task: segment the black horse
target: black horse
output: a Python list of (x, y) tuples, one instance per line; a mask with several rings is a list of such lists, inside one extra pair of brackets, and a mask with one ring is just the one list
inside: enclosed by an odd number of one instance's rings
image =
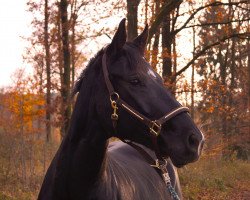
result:
[[(38, 199), (43, 200), (83, 200), (87, 199), (110, 200), (161, 200), (171, 199), (170, 192), (166, 189), (166, 185), (159, 173), (147, 162), (142, 154), (126, 143), (114, 142), (108, 148), (108, 139), (113, 136), (124, 140), (133, 141), (142, 147), (151, 157), (155, 159), (155, 145), (158, 145), (158, 154), (165, 158), (170, 158), (167, 167), (171, 180), (171, 184), (181, 198), (179, 182), (174, 166), (180, 167), (198, 159), (203, 143), (203, 136), (190, 117), (188, 113), (184, 111), (177, 113), (159, 126), (153, 120), (151, 130), (144, 121), (157, 119), (174, 110), (182, 107), (171, 95), (164, 86), (161, 77), (153, 71), (151, 67), (144, 57), (144, 50), (146, 46), (148, 31), (148, 26), (133, 42), (126, 42), (125, 18), (120, 23), (117, 31), (110, 45), (106, 48), (99, 51), (84, 70), (75, 86), (74, 93), (79, 92), (71, 120), (70, 128), (52, 162), (45, 177)], [(154, 144), (151, 133), (158, 135)], [(120, 98), (124, 100), (119, 104), (115, 102)], [(117, 92), (111, 94), (112, 89)], [(109, 100), (112, 99), (112, 107)], [(112, 114), (113, 123), (110, 116)]]

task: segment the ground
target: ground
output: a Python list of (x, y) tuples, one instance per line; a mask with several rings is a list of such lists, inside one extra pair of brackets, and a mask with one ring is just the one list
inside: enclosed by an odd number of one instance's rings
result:
[[(178, 170), (185, 200), (250, 200), (250, 162), (236, 159), (235, 156), (231, 156), (224, 159), (217, 156), (210, 156), (204, 154), (200, 160), (192, 164), (190, 164)], [(36, 200), (45, 172), (58, 146), (55, 144), (45, 144), (41, 141), (35, 139), (36, 143), (27, 142), (24, 147), (19, 145), (19, 140), (14, 140), (11, 138), (0, 137), (0, 200)]]
[(245, 161), (230, 159), (226, 160), (209, 158), (202, 158), (201, 160), (184, 168), (179, 170), (181, 182), (185, 199), (190, 200), (246, 200), (250, 199), (250, 187), (249, 189), (250, 181), (250, 163)]

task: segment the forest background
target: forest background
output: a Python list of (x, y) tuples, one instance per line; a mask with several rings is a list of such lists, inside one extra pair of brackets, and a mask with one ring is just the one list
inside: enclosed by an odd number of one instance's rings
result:
[(29, 199), (36, 199), (43, 178), (52, 158), (67, 130), (74, 102), (71, 96), (71, 90), (77, 77), (97, 51), (110, 41), (119, 22), (123, 17), (127, 17), (128, 40), (132, 40), (144, 27), (147, 22), (150, 27), (146, 58), (152, 66), (162, 77), (166, 86), (183, 105), (190, 107), (191, 115), (206, 135), (206, 144), (201, 160), (187, 166), (179, 171), (185, 199), (250, 199), (250, 166), (249, 162), (250, 136), (250, 0), (225, 0), (221, 1), (207, 0), (198, 1), (190, 0), (80, 0), (27, 0), (26, 8), (32, 17), (31, 25), (32, 33), (27, 37), (23, 38), (26, 42), (27, 46), (23, 54), (24, 63), (32, 69), (32, 73), (25, 73), (26, 65), (15, 72), (12, 85), (0, 89), (0, 200)]

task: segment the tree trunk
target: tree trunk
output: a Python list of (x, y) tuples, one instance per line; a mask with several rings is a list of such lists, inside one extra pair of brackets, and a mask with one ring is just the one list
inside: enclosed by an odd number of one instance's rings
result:
[[(233, 108), (235, 107), (234, 98), (235, 80), (236, 68), (235, 61), (236, 63), (235, 55), (237, 54), (235, 49), (236, 47), (236, 43), (235, 38), (232, 39), (231, 56), (231, 62), (229, 63), (230, 69), (230, 75), (231, 73), (230, 81), (229, 90), (227, 94), (228, 98), (228, 102), (229, 108)], [(236, 126), (237, 121), (236, 119), (232, 117), (230, 120), (230, 122), (228, 124), (228, 130), (232, 132), (234, 131), (236, 132), (238, 131), (234, 130)], [(232, 111), (231, 112), (230, 110), (231, 114), (233, 114)]]
[(70, 95), (70, 60), (69, 39), (69, 25), (67, 8), (68, 6), (68, 1), (66, 0), (61, 0), (60, 3), (61, 24), (62, 43), (63, 47), (62, 46), (63, 54), (63, 69), (62, 86), (61, 84), (62, 90), (63, 116), (63, 120), (62, 137), (64, 137), (68, 129), (71, 112)]
[[(172, 88), (172, 92), (175, 97), (176, 93), (176, 76), (173, 76), (173, 74), (176, 74), (177, 70), (177, 55), (176, 42), (176, 38), (172, 36), (172, 43), (173, 51), (172, 49), (173, 59), (172, 68), (173, 68), (172, 72), (171, 83)], [(179, 6), (176, 10), (176, 16), (173, 14), (171, 14), (172, 18), (171, 33), (172, 35), (172, 31), (173, 32), (176, 21), (179, 11)]]
[[(59, 5), (58, 7), (58, 13), (56, 22), (57, 30), (57, 48), (58, 46), (57, 54), (58, 52), (57, 58), (57, 62), (59, 70), (60, 78), (60, 85), (61, 83), (60, 92), (62, 98), (63, 95), (62, 87), (63, 83), (63, 67), (62, 44), (61, 26), (61, 13)], [(60, 104), (60, 114), (63, 119), (64, 108), (64, 105), (62, 100), (61, 98)], [(63, 121), (64, 120), (60, 121), (60, 132), (62, 137), (60, 138), (62, 139), (64, 131)]]
[[(245, 82), (247, 82), (246, 92), (247, 100), (247, 105), (246, 110), (248, 110), (247, 119), (248, 117), (247, 122), (249, 122), (250, 118), (250, 111), (249, 113), (250, 109), (250, 41), (248, 38), (247, 43), (247, 61), (248, 59), (247, 66), (247, 75), (248, 73), (247, 77), (249, 79)], [(248, 133), (250, 133), (250, 123), (248, 123)], [(248, 13), (249, 13), (250, 8), (250, 4), (247, 5)], [(250, 27), (250, 22), (248, 19), (247, 25), (248, 23), (248, 27)]]
[[(230, 41), (228, 41), (227, 46), (224, 61), (222, 56), (219, 56), (222, 57), (222, 58), (220, 62), (220, 70), (221, 86), (223, 87), (222, 96), (221, 102), (223, 110), (221, 118), (222, 131), (224, 135), (228, 134), (228, 123), (226, 119), (226, 115), (227, 109), (226, 111), (227, 98), (226, 93), (223, 91), (226, 90), (227, 86), (226, 82), (228, 58), (229, 51)], [(222, 47), (220, 47), (219, 51), (220, 51), (219, 55), (222, 55)]]
[(155, 19), (151, 25), (150, 29), (149, 30), (149, 34), (148, 41), (149, 43), (151, 39), (156, 32), (157, 30), (160, 26), (162, 22), (165, 18), (166, 16), (170, 15), (171, 11), (172, 11), (179, 6), (182, 2), (182, 0), (166, 0), (163, 4), (158, 13), (156, 14)]
[(145, 24), (149, 23), (148, 22), (148, 6), (149, 8), (148, 0), (145, 0)]
[(73, 87), (75, 80), (75, 70), (76, 58), (75, 60), (76, 56), (76, 41), (75, 36), (76, 38), (75, 30), (77, 17), (76, 4), (77, 0), (71, 2), (71, 33), (72, 31), (71, 40), (71, 64), (72, 62), (71, 67), (71, 79), (72, 87)]
[[(228, 63), (230, 71), (229, 72), (230, 76), (231, 74), (230, 81), (229, 90), (227, 93), (228, 98), (228, 102), (229, 108), (233, 108), (234, 106), (234, 97), (235, 79), (236, 66), (235, 64), (236, 58), (235, 60), (236, 48), (236, 42), (235, 38), (232, 38), (232, 45), (230, 49), (228, 49), (230, 53), (230, 58)], [(236, 126), (236, 119), (232, 117), (229, 122), (228, 125), (228, 131), (233, 132), (237, 130), (234, 130)], [(232, 10), (232, 6), (229, 6), (228, 21), (234, 20), (233, 19), (234, 11)], [(232, 23), (228, 24), (229, 33), (233, 33), (233, 30)], [(230, 0), (227, 2), (232, 3), (232, 1)], [(232, 112), (230, 115), (233, 114)], [(231, 44), (229, 43), (228, 43), (229, 45)]]
[(162, 75), (165, 82), (170, 90), (172, 91), (172, 88), (170, 84), (171, 82), (172, 71), (172, 67), (171, 50), (172, 52), (171, 46), (172, 42), (171, 35), (171, 27), (170, 29), (171, 23), (171, 18), (169, 13), (163, 20), (162, 23), (162, 57), (163, 61), (162, 70)]
[(44, 23), (44, 41), (45, 53), (46, 71), (46, 77), (47, 81), (46, 88), (46, 140), (47, 142), (50, 141), (51, 135), (51, 115), (50, 111), (51, 105), (51, 74), (50, 63), (51, 65), (50, 52), (49, 38), (48, 29), (49, 18), (48, 7), (48, 0), (45, 0), (44, 15), (45, 18)]
[(140, 2), (140, 0), (127, 0), (127, 18), (128, 22), (127, 24), (128, 36), (127, 36), (129, 41), (132, 41), (136, 36), (137, 38), (138, 33), (137, 29), (138, 17), (137, 19), (138, 11), (138, 6)]
[[(247, 96), (248, 100), (248, 105), (247, 109), (250, 110), (250, 42), (248, 39), (247, 43), (248, 61), (247, 65), (248, 71), (248, 82), (247, 80), (248, 84), (248, 92)], [(248, 123), (248, 129), (249, 129), (248, 131), (250, 132), (250, 123)], [(248, 119), (250, 119), (250, 112), (248, 112)]]
[[(158, 56), (159, 40), (160, 33), (159, 26), (155, 34), (153, 46), (152, 53), (152, 58), (151, 63), (152, 67), (156, 70), (156, 68), (158, 61), (157, 56)], [(159, 11), (160, 6), (160, 2), (156, 0), (155, 1), (155, 13), (158, 13)]]
[[(192, 68), (191, 79), (191, 116), (194, 120), (194, 70), (195, 66), (196, 65), (192, 64)], [(193, 26), (193, 58), (195, 54), (195, 46), (196, 48), (195, 39), (195, 29)]]

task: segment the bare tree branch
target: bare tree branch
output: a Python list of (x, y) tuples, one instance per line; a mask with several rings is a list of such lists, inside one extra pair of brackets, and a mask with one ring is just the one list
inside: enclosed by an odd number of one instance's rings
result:
[(177, 21), (179, 14), (179, 9), (180, 5), (178, 5), (176, 9), (176, 15), (173, 19), (172, 23), (172, 27), (171, 32), (175, 31), (174, 30), (175, 25)]
[(187, 25), (194, 17), (198, 12), (208, 7), (217, 6), (230, 6), (235, 5), (248, 3), (248, 0), (242, 0), (244, 1), (235, 2), (225, 3), (221, 2), (217, 2), (217, 1), (198, 8), (193, 12), (183, 25), (179, 28), (175, 30), (172, 34), (175, 35), (187, 26)]
[(242, 22), (249, 21), (250, 19), (250, 18), (246, 18), (248, 19), (234, 20), (224, 22), (220, 22), (206, 23), (198, 24), (187, 26), (182, 29), (185, 29), (195, 27), (209, 26), (218, 25), (224, 25), (236, 22)]
[(224, 37), (218, 41), (211, 44), (203, 48), (203, 50), (202, 50), (195, 55), (184, 67), (173, 75), (174, 77), (178, 76), (191, 66), (194, 62), (208, 50), (214, 46), (221, 44), (223, 42), (224, 42), (229, 39), (235, 37), (237, 37), (241, 39), (249, 39), (250, 35), (250, 33), (236, 33), (238, 34), (234, 34), (227, 36)]

